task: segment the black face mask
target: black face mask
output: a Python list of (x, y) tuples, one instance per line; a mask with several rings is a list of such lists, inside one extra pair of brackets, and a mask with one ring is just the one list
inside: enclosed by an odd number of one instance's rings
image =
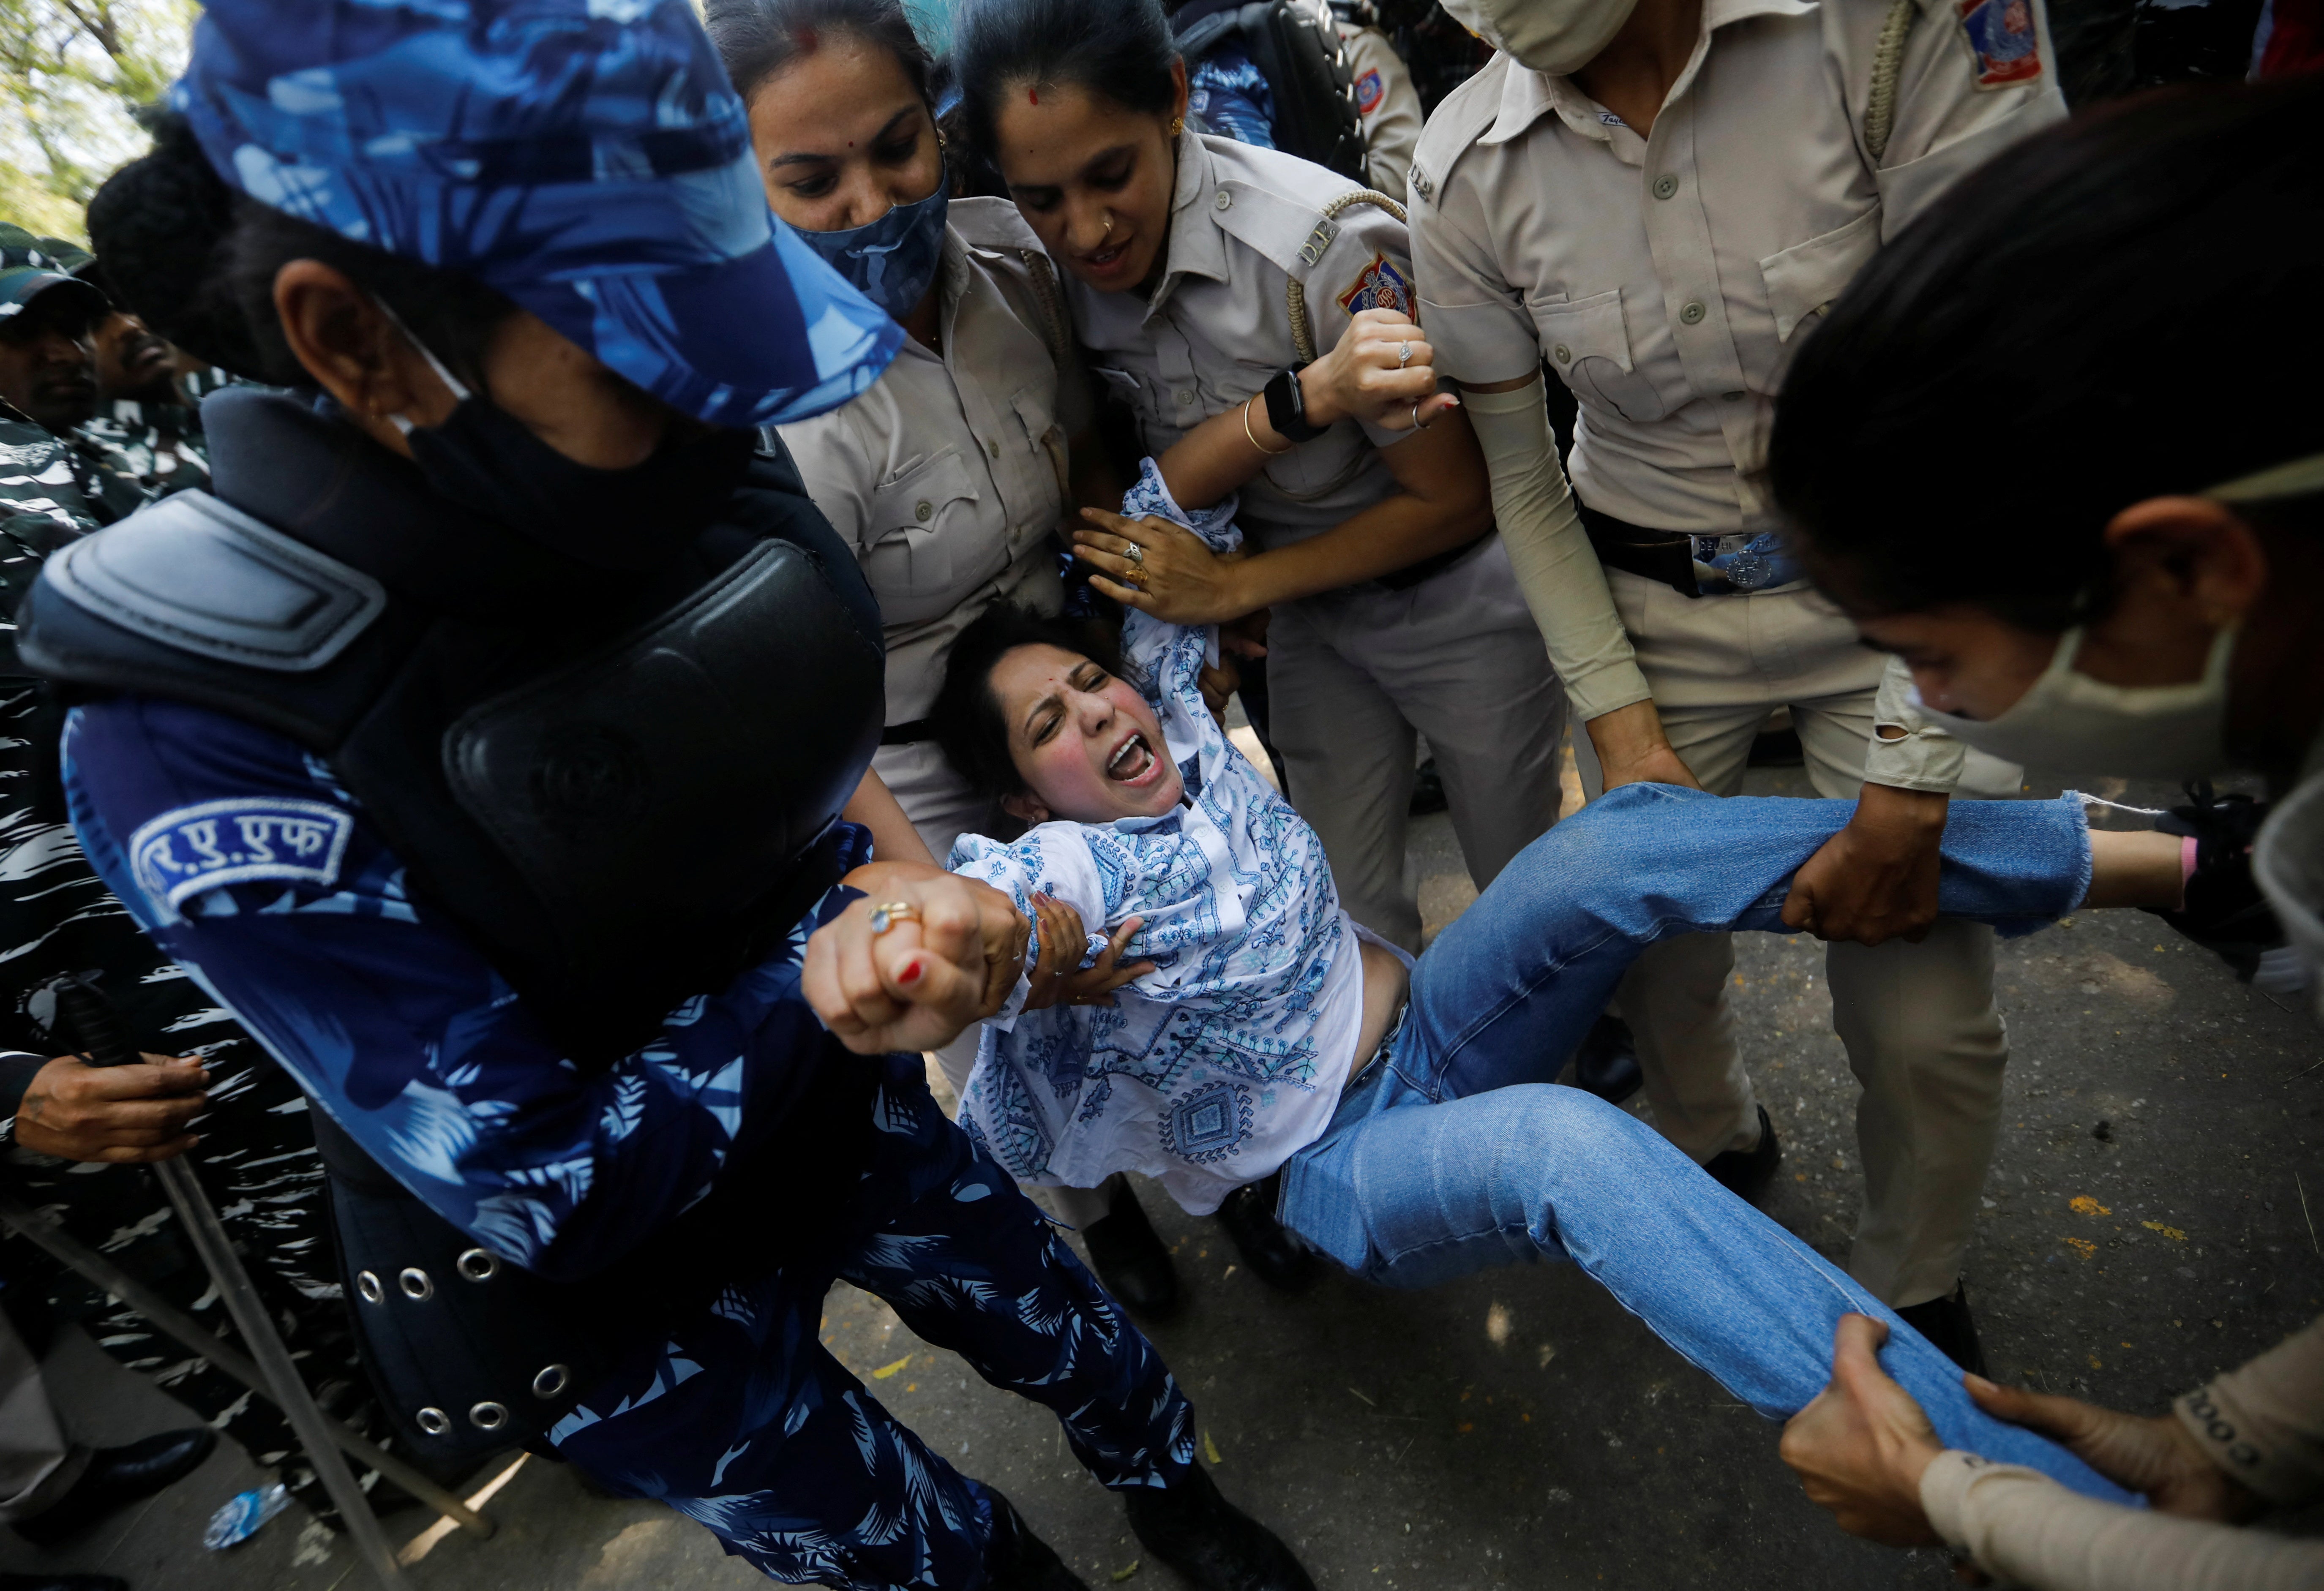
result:
[(715, 428), (682, 437), (669, 435), (644, 462), (623, 469), (602, 469), (577, 464), (542, 440), (510, 413), (461, 384), (408, 329), (404, 334), (459, 400), (454, 412), (439, 426), (420, 428), (398, 421), (420, 469), (433, 489), (464, 507), (555, 551), (602, 569), (642, 571), (661, 566), (688, 546), (724, 510), (744, 477), (756, 445), (753, 433)]

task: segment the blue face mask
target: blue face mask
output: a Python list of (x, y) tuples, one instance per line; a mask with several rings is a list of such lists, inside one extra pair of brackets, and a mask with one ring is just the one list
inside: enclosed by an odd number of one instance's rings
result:
[(894, 207), (874, 222), (854, 228), (819, 232), (800, 231), (797, 235), (858, 290), (899, 322), (918, 305), (933, 280), (941, 260), (948, 202), (947, 185), (941, 180), (936, 190), (922, 201)]

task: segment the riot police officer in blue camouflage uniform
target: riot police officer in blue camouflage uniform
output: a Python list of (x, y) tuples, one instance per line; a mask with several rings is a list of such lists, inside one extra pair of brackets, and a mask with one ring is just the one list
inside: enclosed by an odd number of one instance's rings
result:
[[(879, 617), (852, 559), (755, 430), (842, 403), (878, 376), (901, 334), (768, 216), (741, 107), (685, 0), (493, 0), (401, 10), (346, 0), (221, 0), (207, 11), (174, 102), (199, 143), (159, 149), (140, 181), (200, 189), (240, 331), (203, 344), (126, 288), (136, 313), (196, 354), (303, 395), (228, 391), (205, 404), (215, 486), (177, 495), (53, 556), (18, 615), (23, 657), (84, 695), (65, 735), (65, 782), (84, 848), (139, 921), (298, 1078), (316, 1109), (355, 1313), (390, 1410), (422, 1454), (544, 1444), (621, 1494), (666, 1499), (774, 1578), (852, 1587), (1077, 1586), (1004, 1499), (933, 1455), (818, 1343), (822, 1296), (836, 1277), (883, 1296), (915, 1331), (1056, 1412), (1077, 1457), (1124, 1500), (1145, 1548), (1206, 1588), (1305, 1587), (1287, 1548), (1223, 1501), (1192, 1456), (1192, 1411), (1157, 1356), (1001, 1171), (934, 1107), (915, 1053), (999, 1005), (1020, 965), (1027, 926), (1001, 897), (921, 864), (876, 861), (844, 808), (861, 800), (881, 721)], [(97, 248), (111, 270), (166, 250), (129, 208)]]

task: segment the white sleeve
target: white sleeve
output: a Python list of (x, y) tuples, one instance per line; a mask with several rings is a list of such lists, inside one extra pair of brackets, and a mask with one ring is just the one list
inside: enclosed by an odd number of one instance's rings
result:
[(1922, 1504), (1932, 1527), (1957, 1550), (1968, 1553), (1987, 1574), (2034, 1591), (2312, 1591), (2324, 1582), (2324, 1541), (2286, 1539), (2267, 1532), (2134, 1510), (2081, 1496), (2029, 1467), (1990, 1464), (1966, 1452), (1948, 1451), (1931, 1463), (1920, 1484)]
[(1456, 166), (1453, 177), (1436, 183), (1434, 197), (1416, 190), (1409, 203), (1411, 249), (1419, 311), (1417, 318), (1434, 350), (1438, 372), (1466, 386), (1489, 384), (1540, 372), (1541, 354), (1537, 327), (1504, 277), (1493, 250), (1477, 239), (1484, 235), (1480, 204)]
[(1029, 991), (1029, 971), (1039, 957), (1039, 921), (1032, 910), (1031, 897), (1040, 893), (1073, 907), (1081, 916), (1086, 933), (1107, 927), (1110, 910), (1103, 877), (1095, 864), (1081, 825), (1063, 821), (1044, 823), (1013, 843), (1005, 844), (984, 836), (964, 833), (956, 841), (946, 865), (952, 872), (983, 882), (1007, 895), (1032, 924), (1019, 973), (1010, 994), (988, 1022), (1001, 1031), (1010, 1031)]
[(1495, 515), (1515, 573), (1578, 721), (1584, 722), (1652, 696), (1614, 605), (1602, 569), (1584, 531), (1546, 418), (1544, 384), (1537, 379), (1508, 393), (1466, 393), (1463, 403), (1488, 464)]

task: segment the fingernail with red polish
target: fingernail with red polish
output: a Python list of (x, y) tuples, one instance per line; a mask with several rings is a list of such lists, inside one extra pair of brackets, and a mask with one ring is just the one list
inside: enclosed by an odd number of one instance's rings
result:
[(916, 959), (900, 970), (898, 976), (899, 982), (908, 986), (915, 984), (921, 979), (924, 970), (923, 963)]

